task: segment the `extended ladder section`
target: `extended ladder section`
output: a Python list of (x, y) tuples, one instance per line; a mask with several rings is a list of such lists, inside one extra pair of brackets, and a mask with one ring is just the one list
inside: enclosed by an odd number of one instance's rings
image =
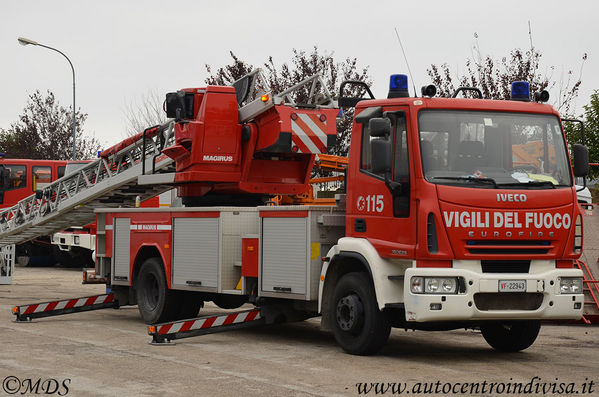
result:
[(174, 162), (171, 158), (161, 154), (162, 149), (174, 142), (173, 121), (160, 126), (153, 127), (102, 152), (98, 159), (48, 185), (42, 190), (22, 200), (12, 207), (6, 209), (0, 213), (0, 246), (23, 243), (37, 237), (57, 232), (74, 225), (85, 225), (95, 221), (94, 209), (101, 207), (130, 207), (135, 205), (136, 197), (140, 196), (142, 200), (152, 197), (173, 187), (165, 184), (139, 185), (138, 178), (144, 174), (165, 172), (169, 171)]

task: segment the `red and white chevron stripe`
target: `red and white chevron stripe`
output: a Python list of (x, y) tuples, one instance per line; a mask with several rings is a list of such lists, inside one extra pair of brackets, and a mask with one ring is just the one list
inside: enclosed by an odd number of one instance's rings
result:
[(315, 114), (305, 114), (299, 113), (291, 119), (291, 125), (293, 134), (292, 137), (293, 144), (297, 147), (299, 153), (323, 153), (327, 148), (326, 119), (321, 120), (319, 116)]
[(50, 312), (56, 310), (75, 308), (105, 303), (110, 303), (114, 302), (114, 294), (105, 294), (103, 295), (93, 296), (73, 299), (49, 302), (35, 304), (22, 306), (18, 306), (19, 312), (22, 315), (32, 314), (44, 312)]
[(225, 315), (183, 321), (179, 321), (171, 323), (156, 325), (156, 334), (159, 335), (173, 334), (178, 332), (182, 332), (228, 325), (237, 324), (258, 320), (261, 318), (259, 309), (236, 313)]

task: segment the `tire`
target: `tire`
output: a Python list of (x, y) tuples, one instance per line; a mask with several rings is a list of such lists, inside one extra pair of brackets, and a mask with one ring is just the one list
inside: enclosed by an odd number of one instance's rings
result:
[(57, 246), (53, 246), (53, 255), (55, 259), (57, 264), (62, 267), (70, 268), (75, 266), (73, 259), (73, 257), (68, 253), (70, 252), (60, 250)]
[(204, 305), (204, 302), (201, 298), (200, 294), (189, 291), (178, 291), (181, 295), (180, 300), (181, 303), (178, 315), (178, 319), (189, 319), (197, 317), (201, 309)]
[(145, 323), (151, 324), (175, 320), (178, 318), (181, 308), (181, 299), (182, 295), (178, 293), (180, 291), (173, 291), (168, 289), (161, 259), (156, 257), (147, 259), (143, 264), (135, 281), (135, 288), (138, 307), (141, 316)]
[(499, 351), (506, 352), (515, 352), (523, 350), (531, 346), (536, 339), (539, 333), (541, 325), (540, 321), (536, 320), (527, 320), (525, 321), (499, 322), (488, 323), (481, 325), (481, 332), (484, 338), (490, 346)]
[(336, 340), (346, 353), (357, 355), (369, 355), (377, 353), (386, 343), (390, 334), (391, 326), (388, 316), (379, 310), (373, 285), (368, 274), (355, 272), (343, 275), (335, 287), (333, 303), (330, 307), (333, 324), (333, 332)]
[(75, 267), (81, 268), (83, 267), (90, 268), (96, 266), (92, 258), (92, 251), (84, 248), (76, 247), (72, 247), (70, 251), (64, 251), (60, 250), (57, 246), (53, 246), (53, 255), (57, 263), (62, 267), (72, 268)]

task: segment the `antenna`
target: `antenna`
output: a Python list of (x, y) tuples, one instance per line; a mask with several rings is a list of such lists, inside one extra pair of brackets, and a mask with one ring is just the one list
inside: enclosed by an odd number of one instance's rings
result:
[(414, 79), (412, 75), (411, 71), (406, 54), (405, 53), (404, 48), (401, 41), (397, 28), (394, 28), (396, 35), (398, 39), (399, 43), (401, 49), (410, 75), (410, 77), (411, 81), (412, 79), (415, 96), (416, 98), (417, 94), (417, 93)]
[(528, 31), (530, 43), (531, 49), (532, 51), (534, 48), (532, 39), (531, 24), (530, 19), (528, 22)]

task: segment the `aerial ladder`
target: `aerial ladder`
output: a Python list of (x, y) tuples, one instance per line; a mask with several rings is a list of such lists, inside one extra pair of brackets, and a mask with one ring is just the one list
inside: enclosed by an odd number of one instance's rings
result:
[(173, 162), (170, 158), (161, 154), (161, 150), (173, 140), (173, 122), (162, 125), (150, 128), (100, 153), (98, 159), (52, 183), (28, 197), (20, 201), (15, 205), (0, 212), (0, 246), (23, 243), (39, 236), (52, 234), (71, 226), (88, 224), (95, 220), (94, 208), (109, 207), (130, 206), (135, 203), (136, 195), (146, 199), (169, 189), (167, 185), (139, 185), (138, 178), (147, 173), (159, 173), (169, 169)]
[[(167, 116), (175, 120), (150, 128), (100, 153), (100, 158), (49, 185), (42, 190), (0, 213), (0, 247), (27, 241), (37, 236), (51, 234), (72, 226), (88, 224), (95, 221), (97, 208), (134, 207), (137, 198), (144, 200), (176, 187), (184, 204), (198, 206), (231, 205), (231, 197), (240, 197), (246, 200), (232, 205), (254, 205), (278, 194), (301, 194), (309, 189), (311, 171), (317, 155), (322, 155), (321, 161), (332, 161), (324, 154), (335, 144), (337, 104), (319, 75), (311, 76), (277, 95), (266, 91), (265, 79), (258, 68), (234, 83), (232, 87), (210, 86), (198, 89), (186, 89), (166, 95)], [(43, 317), (120, 306), (116, 294), (108, 294), (18, 306), (12, 309), (19, 322)], [(98, 254), (95, 267), (110, 266), (110, 259)], [(348, 161), (341, 159), (336, 161), (344, 164), (334, 168), (343, 169)], [(85, 271), (84, 282), (95, 278)]]
[[(194, 138), (190, 133), (175, 140), (174, 128), (175, 122), (171, 120), (165, 124), (152, 127), (101, 152), (98, 159), (52, 183), (11, 207), (0, 212), (0, 246), (23, 243), (39, 236), (52, 234), (68, 227), (84, 225), (95, 222), (95, 208), (133, 207), (138, 196), (142, 201), (171, 189), (175, 185), (207, 180), (212, 186), (220, 177), (225, 184), (224, 190), (235, 190), (230, 186), (236, 179), (242, 179), (240, 189), (259, 190), (252, 181), (249, 168), (221, 174), (215, 169), (227, 167), (228, 156), (204, 155), (200, 161), (202, 170), (175, 169), (175, 161), (190, 162), (185, 157), (190, 155), (189, 149)], [(297, 128), (304, 115), (293, 112), (298, 91), (303, 91), (300, 97), (308, 102), (310, 107), (324, 107), (334, 111), (336, 104), (319, 74), (315, 75), (276, 95), (264, 91), (267, 84), (260, 69), (256, 69), (229, 87), (209, 87), (198, 95), (208, 95), (212, 92), (219, 93), (225, 89), (237, 96), (239, 119), (235, 123), (242, 123), (253, 120), (269, 127), (272, 136), (277, 135), (272, 146), (280, 145), (279, 131), (272, 128), (279, 120), (257, 120), (259, 116), (278, 106), (286, 113), (279, 116), (286, 119), (294, 133), (289, 135), (294, 153), (314, 152), (323, 153), (335, 138), (335, 119), (329, 120), (329, 127), (321, 147), (316, 147), (317, 140)], [(200, 110), (196, 99), (195, 109), (186, 109), (200, 90), (188, 89), (167, 95), (167, 101), (179, 101), (182, 107), (177, 110), (196, 112)], [(254, 146), (257, 151), (269, 152), (267, 139), (261, 136)], [(295, 194), (307, 181), (299, 181), (288, 191)], [(253, 132), (245, 129), (239, 132), (241, 140), (249, 139), (246, 134)], [(175, 119), (182, 114), (171, 114)], [(212, 168), (205, 165), (212, 162)], [(310, 160), (314, 162), (314, 154)]]

